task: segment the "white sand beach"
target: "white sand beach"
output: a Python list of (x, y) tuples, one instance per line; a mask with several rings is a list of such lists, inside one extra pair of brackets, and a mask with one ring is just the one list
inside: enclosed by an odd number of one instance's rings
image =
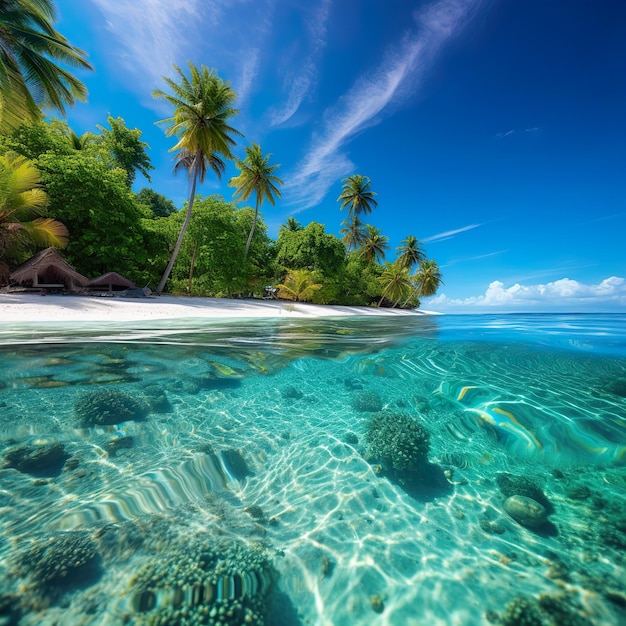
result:
[(0, 323), (93, 321), (128, 322), (136, 321), (192, 318), (217, 319), (232, 318), (249, 319), (270, 318), (311, 318), (347, 316), (411, 316), (428, 314), (430, 311), (323, 305), (290, 302), (281, 300), (198, 298), (179, 296), (167, 296), (136, 298), (61, 295), (13, 294), (0, 294)]

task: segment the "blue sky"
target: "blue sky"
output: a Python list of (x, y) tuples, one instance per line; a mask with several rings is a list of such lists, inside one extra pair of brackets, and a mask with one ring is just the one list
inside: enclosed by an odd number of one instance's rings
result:
[[(75, 45), (87, 51), (96, 71), (80, 75), (89, 88), (89, 103), (76, 105), (67, 118), (76, 132), (95, 131), (109, 113), (142, 130), (155, 168), (151, 184), (139, 178), (137, 188), (149, 185), (181, 206), (187, 195), (186, 178), (172, 175), (171, 141), (154, 122), (172, 113), (164, 103), (151, 97), (152, 89), (166, 89), (162, 76), (173, 76), (172, 63), (185, 67), (187, 60), (214, 68), (237, 91), (240, 112), (233, 125), (246, 135), (234, 152), (243, 157), (244, 146), (255, 141), (278, 162), (284, 183), (282, 201), (262, 208), (272, 237), (291, 214), (304, 224), (316, 220), (337, 235), (344, 216), (336, 202), (343, 178), (356, 172), (370, 177), (380, 205), (368, 219), (390, 238), (389, 261), (405, 235), (414, 234), (441, 266), (445, 283), (437, 297), (424, 300), (423, 307), (448, 312), (521, 311), (626, 311), (626, 2), (615, 0), (138, 0), (57, 0), (59, 29)], [(230, 169), (221, 182), (209, 177), (199, 192), (233, 197), (227, 182), (237, 171)]]

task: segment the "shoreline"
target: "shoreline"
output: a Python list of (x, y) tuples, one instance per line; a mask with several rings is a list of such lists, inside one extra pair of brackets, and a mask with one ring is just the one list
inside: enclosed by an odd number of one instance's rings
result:
[(0, 294), (0, 324), (63, 322), (123, 322), (186, 319), (253, 319), (351, 317), (408, 317), (437, 314), (431, 311), (396, 309), (356, 306), (319, 305), (279, 300), (247, 300), (178, 296), (154, 296), (134, 298), (73, 295)]

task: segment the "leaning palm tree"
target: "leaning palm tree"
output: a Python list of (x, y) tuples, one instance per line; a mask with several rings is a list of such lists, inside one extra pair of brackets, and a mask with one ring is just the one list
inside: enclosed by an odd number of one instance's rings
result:
[(385, 252), (389, 249), (388, 243), (389, 241), (388, 237), (384, 235), (380, 229), (371, 225), (367, 225), (367, 233), (366, 238), (361, 247), (360, 252), (363, 258), (370, 262), (375, 262), (384, 260), (385, 256)]
[(0, 129), (9, 130), (21, 124), (26, 120), (35, 121), (41, 119), (40, 107), (57, 109), (64, 114), (66, 106), (72, 106), (77, 100), (85, 101), (87, 93), (85, 85), (57, 62), (70, 67), (81, 69), (94, 69), (86, 60), (84, 51), (72, 46), (64, 36), (54, 29), (53, 24), (56, 17), (56, 8), (53, 0), (0, 0)]
[(423, 244), (414, 235), (408, 235), (396, 249), (400, 253), (396, 261), (403, 267), (410, 271), (414, 266), (418, 266), (427, 259), (422, 247)]
[(35, 166), (27, 158), (10, 152), (0, 156), (0, 282), (7, 277), (9, 265), (21, 263), (35, 247), (63, 247), (67, 244), (69, 237), (67, 229), (61, 222), (43, 216), (48, 200), (46, 193), (41, 187), (39, 173)]
[(269, 165), (271, 154), (263, 155), (259, 145), (254, 143), (246, 149), (246, 157), (242, 160), (236, 159), (235, 164), (240, 173), (237, 177), (233, 177), (229, 182), (229, 186), (235, 187), (234, 198), (245, 201), (255, 192), (255, 212), (252, 226), (246, 244), (245, 257), (247, 257), (257, 222), (259, 209), (266, 198), (273, 207), (275, 203), (275, 197), (281, 198), (281, 194), (278, 186), (284, 182), (273, 173), (280, 165)]
[(209, 167), (220, 179), (225, 167), (222, 158), (232, 158), (231, 147), (235, 145), (234, 135), (242, 134), (229, 125), (229, 120), (239, 112), (233, 106), (236, 96), (229, 84), (218, 77), (215, 70), (211, 70), (204, 66), (199, 69), (189, 61), (190, 78), (177, 65), (172, 66), (179, 75), (180, 83), (165, 77), (163, 78), (173, 93), (166, 93), (161, 90), (154, 90), (153, 96), (165, 100), (174, 107), (173, 115), (156, 123), (166, 125), (166, 135), (178, 137), (178, 143), (169, 151), (177, 151), (175, 170), (182, 168), (188, 171), (190, 186), (186, 215), (170, 259), (155, 293), (161, 294), (169, 277), (181, 247), (183, 239), (191, 218), (197, 182), (202, 183)]
[(410, 299), (416, 296), (419, 298), (435, 295), (439, 288), (443, 283), (441, 270), (435, 260), (426, 260), (422, 262), (418, 271), (413, 277), (415, 288), (409, 297), (404, 303), (404, 307)]
[(342, 227), (339, 232), (342, 236), (342, 241), (348, 250), (352, 248), (357, 249), (362, 246), (367, 239), (366, 225), (355, 215), (341, 223)]
[(343, 187), (342, 191), (337, 200), (341, 202), (340, 209), (347, 208), (349, 217), (353, 217), (362, 214), (369, 214), (378, 204), (375, 198), (377, 194), (370, 189), (371, 182), (369, 177), (363, 176), (359, 174), (355, 174), (346, 178), (342, 181)]
[(378, 303), (379, 308), (385, 298), (394, 304), (391, 306), (394, 307), (404, 298), (410, 295), (413, 285), (410, 275), (409, 269), (400, 264), (398, 259), (394, 264), (386, 263), (382, 273), (378, 280), (383, 287), (381, 297)]

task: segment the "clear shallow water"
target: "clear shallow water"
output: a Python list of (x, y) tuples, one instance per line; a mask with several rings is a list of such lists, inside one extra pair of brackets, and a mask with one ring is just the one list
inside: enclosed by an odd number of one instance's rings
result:
[[(620, 624), (626, 621), (626, 315), (512, 315), (504, 316), (427, 316), (412, 318), (198, 323), (0, 326), (0, 577), (0, 622), (24, 624), (356, 624)], [(381, 411), (392, 420), (408, 416), (430, 433), (427, 461), (414, 471), (395, 470), (367, 437), (369, 426)], [(544, 507), (545, 521), (511, 518), (509, 497), (530, 498)], [(396, 441), (387, 431), (386, 449)], [(105, 423), (89, 422), (96, 413)]]

